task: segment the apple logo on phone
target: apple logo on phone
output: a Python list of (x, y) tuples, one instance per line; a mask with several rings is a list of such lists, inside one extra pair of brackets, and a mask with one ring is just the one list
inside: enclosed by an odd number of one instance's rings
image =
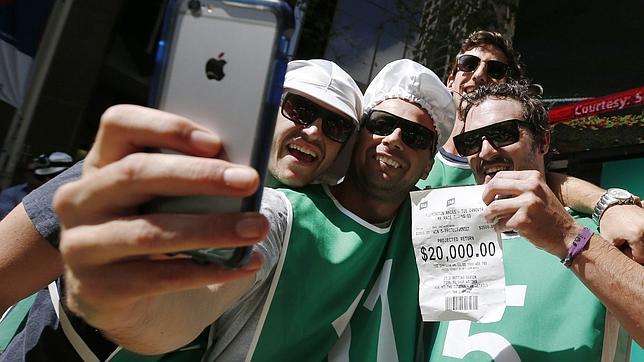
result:
[(224, 54), (222, 51), (217, 58), (211, 58), (207, 61), (206, 66), (206, 75), (208, 79), (214, 79), (219, 81), (225, 77), (224, 66), (227, 62), (223, 59)]

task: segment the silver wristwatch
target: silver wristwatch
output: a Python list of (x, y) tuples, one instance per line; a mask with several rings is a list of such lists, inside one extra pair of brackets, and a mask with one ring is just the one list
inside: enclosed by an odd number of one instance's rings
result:
[(609, 188), (601, 197), (596, 205), (592, 214), (592, 219), (599, 227), (599, 223), (604, 212), (610, 207), (616, 205), (630, 205), (635, 204), (635, 197), (629, 192), (625, 190), (617, 188)]

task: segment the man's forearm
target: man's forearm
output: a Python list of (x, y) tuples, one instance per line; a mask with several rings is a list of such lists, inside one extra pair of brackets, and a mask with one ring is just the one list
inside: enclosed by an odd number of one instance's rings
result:
[(46, 241), (35, 228), (25, 210), (24, 206), (20, 204), (4, 219), (0, 221), (0, 275), (2, 286), (0, 290), (0, 313), (22, 299), (36, 292), (44, 287), (57, 277), (62, 274), (63, 267), (59, 252)]
[(587, 249), (575, 258), (571, 268), (580, 279), (602, 302), (615, 316), (635, 340), (640, 344), (644, 344), (644, 267), (627, 257), (619, 250), (596, 234), (591, 240)]
[(588, 214), (592, 214), (594, 208), (602, 195), (604, 194), (605, 190), (591, 183), (574, 177), (552, 172), (547, 172), (546, 177), (548, 185), (555, 194), (562, 204), (582, 213)]

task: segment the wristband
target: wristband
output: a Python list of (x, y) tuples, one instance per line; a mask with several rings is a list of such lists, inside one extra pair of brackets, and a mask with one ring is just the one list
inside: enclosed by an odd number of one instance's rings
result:
[(588, 227), (584, 227), (580, 233), (576, 236), (569, 248), (566, 257), (561, 260), (565, 267), (569, 268), (571, 265), (575, 257), (579, 255), (583, 250), (593, 235), (594, 234)]

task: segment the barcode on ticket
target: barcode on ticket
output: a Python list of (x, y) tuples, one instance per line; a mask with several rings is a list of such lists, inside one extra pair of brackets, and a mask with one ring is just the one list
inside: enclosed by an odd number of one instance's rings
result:
[(474, 310), (478, 310), (478, 296), (447, 296), (445, 299), (445, 310), (463, 311)]

